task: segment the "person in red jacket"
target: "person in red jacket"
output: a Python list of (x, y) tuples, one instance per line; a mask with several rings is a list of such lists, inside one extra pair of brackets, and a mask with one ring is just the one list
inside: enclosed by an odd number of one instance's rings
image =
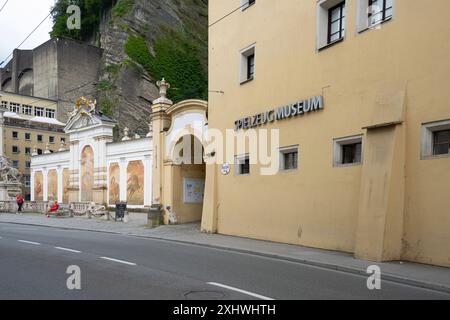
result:
[(17, 214), (19, 214), (19, 216), (22, 212), (22, 208), (25, 201), (24, 200), (23, 196), (19, 194), (16, 197), (16, 201), (18, 206), (18, 210)]
[(49, 209), (49, 213), (48, 217), (50, 217), (50, 214), (52, 214), (56, 213), (59, 209), (59, 205), (57, 201), (55, 201), (54, 205)]

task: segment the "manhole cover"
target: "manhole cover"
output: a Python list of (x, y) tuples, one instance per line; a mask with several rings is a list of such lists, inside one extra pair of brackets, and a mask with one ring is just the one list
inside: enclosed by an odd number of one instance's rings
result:
[(225, 298), (225, 293), (216, 291), (192, 291), (185, 294), (185, 298), (188, 300), (221, 300)]

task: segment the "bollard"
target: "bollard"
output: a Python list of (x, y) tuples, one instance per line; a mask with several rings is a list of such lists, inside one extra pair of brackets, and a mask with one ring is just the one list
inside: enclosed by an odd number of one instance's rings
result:
[(152, 205), (148, 214), (148, 223), (149, 227), (153, 227), (152, 228), (161, 226), (162, 222), (163, 214), (163, 209), (162, 205)]

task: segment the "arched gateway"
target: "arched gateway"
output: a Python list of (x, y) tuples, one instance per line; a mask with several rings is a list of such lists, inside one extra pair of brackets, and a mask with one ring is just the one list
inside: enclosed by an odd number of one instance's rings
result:
[(154, 101), (152, 117), (152, 123), (154, 135), (153, 140), (155, 155), (153, 162), (153, 210), (162, 212), (165, 224), (173, 222), (184, 223), (201, 221), (203, 217), (206, 186), (206, 170), (204, 150), (202, 145), (207, 131), (207, 102), (200, 100), (187, 100), (174, 105), (165, 95), (169, 86), (164, 80), (158, 83), (161, 90), (161, 97)]

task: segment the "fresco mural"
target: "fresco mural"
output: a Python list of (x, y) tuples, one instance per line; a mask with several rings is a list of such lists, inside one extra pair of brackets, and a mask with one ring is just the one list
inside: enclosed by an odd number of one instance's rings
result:
[(70, 170), (68, 169), (64, 169), (63, 172), (63, 203), (68, 204), (69, 202), (69, 195), (70, 177)]
[(144, 205), (144, 166), (142, 161), (131, 161), (128, 166), (127, 189), (127, 201), (129, 205)]
[(43, 173), (41, 172), (36, 172), (35, 174), (34, 181), (34, 185), (35, 201), (43, 201)]
[(86, 146), (83, 150), (81, 156), (81, 202), (93, 202), (94, 173), (94, 154), (93, 150), (90, 146)]
[(114, 205), (118, 202), (120, 201), (120, 169), (119, 164), (115, 163), (114, 163), (110, 165), (109, 174), (109, 203), (110, 205)]
[(55, 170), (50, 170), (48, 173), (47, 185), (49, 186), (47, 187), (48, 193), (48, 201), (57, 201), (58, 199), (58, 182), (57, 171)]

